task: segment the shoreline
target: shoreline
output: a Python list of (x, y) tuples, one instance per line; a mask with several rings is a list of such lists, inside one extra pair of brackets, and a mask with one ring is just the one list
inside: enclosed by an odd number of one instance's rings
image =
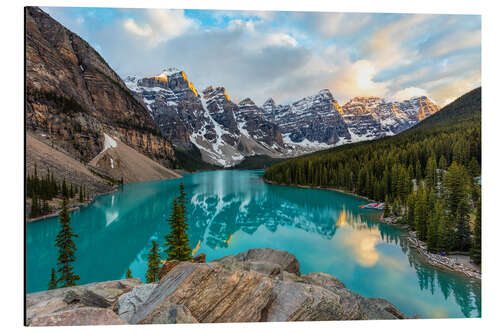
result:
[[(444, 256), (432, 253), (427, 250), (426, 243), (417, 239), (415, 232), (410, 230), (409, 226), (405, 224), (400, 224), (396, 223), (396, 217), (393, 216), (384, 218), (381, 212), (378, 222), (390, 225), (397, 228), (402, 229), (407, 233), (407, 238), (411, 244), (410, 247), (416, 251), (425, 262), (433, 266), (462, 274), (469, 278), (481, 281), (482, 273), (474, 269), (470, 266), (467, 266), (458, 262), (453, 258), (448, 255)], [(299, 185), (289, 185), (276, 183), (262, 178), (265, 183), (275, 185), (308, 189), (315, 189), (332, 191), (354, 196), (368, 201), (375, 202), (372, 199), (353, 193), (339, 189), (323, 187)], [(470, 256), (466, 256), (470, 260)]]
[(296, 188), (309, 189), (325, 190), (329, 191), (336, 192), (352, 196), (371, 202), (375, 202), (376, 201), (366, 197), (358, 194), (343, 190), (335, 188), (326, 187), (322, 187), (305, 185), (296, 185), (278, 184), (280, 183), (270, 181), (263, 178), (262, 178), (265, 183), (273, 185), (283, 186)]
[[(379, 222), (406, 230), (408, 235), (406, 237), (410, 243), (410, 247), (416, 251), (430, 265), (443, 269), (463, 274), (470, 278), (481, 280), (482, 276), (481, 272), (477, 270), (471, 265), (467, 265), (457, 262), (457, 260), (450, 255), (441, 256), (441, 255), (428, 251), (427, 248), (426, 242), (420, 241), (416, 236), (416, 232), (410, 230), (408, 224), (399, 224), (395, 222), (396, 218), (393, 216), (384, 218), (382, 213), (379, 218)], [(471, 261), (469, 255), (464, 255), (467, 259), (467, 261)]]
[[(68, 207), (68, 211), (71, 212), (78, 210), (87, 206), (93, 203), (97, 197), (118, 192), (118, 186), (114, 185), (116, 186), (110, 191), (99, 193), (94, 196), (89, 200), (85, 202), (79, 203), (70, 207)], [(58, 216), (61, 210), (60, 209), (55, 212), (45, 215), (40, 216), (33, 218), (25, 218), (26, 223), (30, 223), (40, 221)], [(198, 172), (199, 171), (193, 172), (189, 172), (181, 169), (173, 170), (181, 176), (169, 179), (174, 179), (183, 178), (184, 175)], [(178, 172), (183, 170), (183, 173)], [(26, 204), (26, 198), (25, 199), (25, 206)], [(142, 182), (148, 182), (147, 180)], [(139, 182), (133, 182), (136, 183), (141, 183)]]
[[(79, 210), (91, 204), (95, 201), (96, 197), (100, 196), (114, 193), (118, 192), (118, 188), (114, 188), (113, 190), (106, 192), (97, 194), (94, 196), (89, 200), (85, 202), (79, 203), (70, 207), (68, 207), (68, 212), (71, 212)], [(61, 209), (49, 214), (40, 216), (33, 218), (27, 218), (26, 220), (26, 224), (40, 221), (59, 216)]]

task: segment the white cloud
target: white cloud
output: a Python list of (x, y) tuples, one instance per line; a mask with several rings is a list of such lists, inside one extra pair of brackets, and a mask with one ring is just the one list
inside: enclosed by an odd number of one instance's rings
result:
[(267, 46), (290, 46), (294, 47), (298, 45), (297, 41), (291, 36), (285, 33), (272, 33), (264, 36), (264, 45)]
[(143, 19), (138, 19), (128, 18), (123, 21), (123, 26), (127, 32), (139, 37), (147, 38), (149, 46), (154, 46), (161, 42), (163, 42), (182, 34), (195, 26), (195, 22), (193, 20), (186, 17), (183, 10), (151, 9), (147, 9)]
[(367, 60), (360, 60), (346, 66), (338, 72), (332, 74), (329, 80), (328, 85), (334, 95), (338, 98), (341, 103), (344, 103), (351, 98), (357, 96), (385, 96), (387, 92), (387, 82), (375, 82), (374, 77), (376, 73), (376, 68), (374, 64)]
[(413, 97), (428, 96), (430, 96), (428, 92), (424, 89), (417, 87), (407, 87), (395, 93), (392, 97), (392, 99), (397, 101), (401, 101), (409, 99)]
[(368, 42), (364, 47), (366, 56), (371, 59), (378, 69), (382, 69), (388, 67), (394, 67), (403, 64), (408, 64), (415, 60), (417, 54), (417, 50), (411, 48), (407, 48), (402, 44), (414, 36), (424, 32), (425, 22), (431, 19), (433, 15), (412, 15), (410, 16), (404, 16), (400, 19), (387, 25), (374, 33), (370, 38)]
[(123, 25), (126, 31), (127, 31), (135, 35), (143, 37), (148, 37), (152, 35), (153, 31), (149, 25), (142, 26), (142, 27), (138, 25), (137, 24), (133, 19), (129, 18), (124, 20)]
[(431, 56), (439, 56), (447, 54), (457, 50), (470, 48), (477, 47), (481, 45), (481, 30), (475, 30), (468, 32), (460, 31), (456, 32), (451, 35), (444, 36), (430, 46), (425, 52), (427, 54)]

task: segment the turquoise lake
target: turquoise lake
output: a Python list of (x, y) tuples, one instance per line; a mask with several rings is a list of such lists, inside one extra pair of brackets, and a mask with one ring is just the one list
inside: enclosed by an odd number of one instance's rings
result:
[[(126, 270), (130, 267), (134, 277), (144, 278), (147, 267), (147, 256), (152, 240), (157, 239), (163, 247), (164, 235), (170, 231), (167, 222), (173, 198), (177, 195), (180, 181), (184, 183), (188, 198), (189, 240), (195, 253), (205, 253), (210, 260), (256, 247), (268, 247), (289, 251), (299, 259), (302, 273), (317, 271), (326, 272), (340, 279), (350, 289), (366, 297), (380, 297), (389, 300), (408, 316), (417, 315), (424, 318), (477, 317), (481, 315), (481, 287), (479, 282), (468, 279), (460, 274), (438, 269), (423, 262), (408, 245), (404, 231), (376, 221), (376, 213), (357, 207), (367, 202), (359, 198), (331, 191), (295, 188), (265, 184), (261, 178), (263, 171), (214, 171), (187, 175), (179, 179), (123, 185), (119, 192), (97, 197), (92, 205), (71, 213), (71, 221), (74, 232), (78, 234), (75, 271), (81, 278), (79, 284), (124, 278)], [(28, 293), (47, 289), (51, 269), (57, 262), (57, 251), (53, 244), (59, 227), (57, 217), (27, 224), (26, 231), (26, 284)]]

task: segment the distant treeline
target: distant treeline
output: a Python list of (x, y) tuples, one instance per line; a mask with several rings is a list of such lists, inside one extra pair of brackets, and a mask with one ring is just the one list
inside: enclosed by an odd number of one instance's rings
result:
[(38, 174), (37, 165), (35, 165), (33, 174), (27, 176), (26, 185), (26, 196), (32, 200), (30, 215), (31, 218), (49, 214), (51, 211), (48, 203), (55, 198), (62, 198), (70, 199), (78, 197), (79, 203), (88, 200), (89, 196), (84, 187), (71, 184), (67, 184), (65, 179), (60, 183), (57, 182), (52, 172), (48, 168), (45, 176), (39, 176)]
[[(479, 88), (461, 97), (432, 116), (411, 129), (398, 135), (369, 142), (347, 145), (279, 163), (267, 169), (263, 178), (277, 183), (291, 185), (303, 185), (338, 188), (376, 200), (386, 202), (385, 214), (400, 216), (400, 222), (409, 224), (417, 233), (419, 239), (428, 242), (429, 251), (471, 251), (475, 260), (480, 263), (480, 186), (477, 181), (481, 171), (481, 89)], [(471, 227), (471, 212), (476, 214), (474, 228)]]
[(262, 169), (267, 168), (284, 160), (281, 158), (273, 158), (267, 155), (254, 155), (252, 156), (247, 156), (238, 164), (232, 167), (232, 169), (241, 169), (245, 170)]

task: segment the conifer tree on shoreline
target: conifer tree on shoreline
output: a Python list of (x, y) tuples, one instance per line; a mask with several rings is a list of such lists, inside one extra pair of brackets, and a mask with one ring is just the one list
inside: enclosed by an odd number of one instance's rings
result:
[(57, 288), (57, 284), (58, 282), (56, 276), (56, 272), (54, 268), (52, 268), (51, 271), (51, 278), (48, 285), (48, 289), (50, 290), (55, 289)]
[(156, 241), (152, 239), (152, 247), (148, 255), (148, 269), (146, 273), (146, 279), (147, 283), (150, 283), (155, 282), (159, 280), (160, 260), (160, 257), (158, 245)]
[(171, 260), (175, 259), (181, 261), (186, 261), (192, 258), (192, 251), (189, 245), (189, 241), (187, 233), (186, 200), (186, 194), (184, 190), (184, 185), (180, 182), (180, 195), (174, 199), (172, 206), (172, 212), (170, 217), (168, 220), (171, 230), (169, 234), (165, 236), (165, 251), (167, 256), (167, 260)]
[(474, 234), (473, 244), (471, 250), (471, 257), (473, 261), (477, 264), (481, 264), (481, 201), (480, 197), (477, 203), (476, 216), (476, 218), (474, 224), (473, 234)]
[(129, 267), (126, 272), (126, 279), (131, 279), (132, 277), (133, 279), (131, 270)]
[(59, 250), (58, 263), (60, 276), (57, 281), (60, 282), (62, 287), (67, 287), (76, 285), (75, 282), (81, 278), (73, 272), (72, 264), (76, 259), (75, 255), (76, 247), (73, 238), (78, 236), (74, 233), (72, 231), (70, 223), (71, 222), (67, 206), (67, 199), (64, 197), (59, 220), (60, 230), (56, 238), (55, 244)]

